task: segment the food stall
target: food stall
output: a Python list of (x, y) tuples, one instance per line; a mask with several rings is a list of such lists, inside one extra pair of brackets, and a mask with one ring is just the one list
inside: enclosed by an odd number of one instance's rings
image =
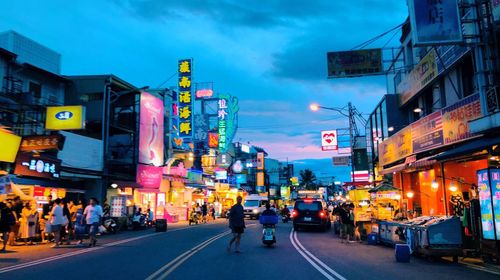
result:
[(373, 207), (371, 207), (370, 202), (370, 197), (369, 188), (358, 188), (349, 191), (348, 194), (349, 199), (354, 205), (354, 217), (356, 224), (360, 231), (361, 236), (365, 237), (367, 233), (371, 232), (372, 228)]

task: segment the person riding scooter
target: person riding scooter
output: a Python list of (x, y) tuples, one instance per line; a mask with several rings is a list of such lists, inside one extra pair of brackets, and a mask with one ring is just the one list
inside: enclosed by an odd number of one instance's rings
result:
[(290, 212), (288, 208), (287, 209), (287, 205), (284, 205), (284, 206), (281, 211), (282, 220), (284, 223), (288, 223), (289, 219), (290, 219)]
[(267, 202), (266, 205), (266, 210), (262, 212), (259, 218), (259, 222), (263, 225), (263, 235), (262, 240), (265, 245), (270, 246), (275, 243), (276, 243), (275, 230), (275, 226), (278, 222), (278, 217), (275, 211), (271, 209), (269, 202)]

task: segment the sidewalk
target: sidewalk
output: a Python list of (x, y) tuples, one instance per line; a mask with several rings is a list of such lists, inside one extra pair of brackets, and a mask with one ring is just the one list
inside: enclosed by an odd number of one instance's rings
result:
[[(459, 257), (458, 265), (465, 266), (472, 269), (479, 270), (491, 273), (500, 275), (500, 265), (485, 263), (482, 259), (469, 257)], [(359, 244), (366, 246), (378, 247), (382, 249), (390, 250), (394, 251), (394, 248), (387, 246), (379, 244), (375, 246), (373, 245), (368, 245), (366, 241), (360, 242), (353, 242)], [(448, 265), (455, 265), (452, 257), (444, 257), (440, 260), (436, 260), (436, 262), (442, 262)], [(412, 255), (411, 258), (413, 259), (417, 259), (420, 261), (429, 262), (423, 258), (418, 256)], [(340, 242), (338, 235), (334, 235), (336, 241)]]
[[(47, 258), (88, 248), (88, 239), (85, 239), (83, 245), (76, 245), (76, 241), (72, 240), (70, 245), (62, 245), (58, 248), (51, 248), (55, 243), (50, 243), (33, 245), (7, 246), (7, 251), (4, 253), (0, 253), (0, 269), (3, 268), (18, 264)], [(130, 230), (126, 231), (120, 231), (115, 234), (108, 234), (99, 236), (97, 246), (101, 246), (115, 242), (141, 236), (149, 234), (155, 233), (155, 228), (135, 231)], [(183, 221), (173, 224), (168, 224), (168, 228), (167, 232), (174, 229), (187, 228), (189, 223)]]

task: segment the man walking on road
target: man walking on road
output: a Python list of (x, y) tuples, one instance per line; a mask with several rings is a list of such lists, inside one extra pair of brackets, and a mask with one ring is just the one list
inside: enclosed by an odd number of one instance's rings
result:
[(227, 249), (230, 253), (233, 242), (235, 244), (235, 252), (240, 253), (239, 247), (240, 245), (241, 235), (243, 234), (245, 226), (244, 217), (244, 210), (242, 204), (242, 197), (238, 195), (237, 200), (237, 204), (233, 205), (230, 210), (229, 219), (229, 227), (232, 229), (233, 237), (230, 241)]
[[(91, 198), (89, 202), (89, 204), (85, 209), (83, 215), (86, 221), (89, 233), (90, 241), (89, 247), (95, 246), (97, 242), (96, 236), (98, 231), (100, 219), (101, 219), (103, 215), (103, 211), (96, 198)], [(83, 225), (83, 218), (81, 222)]]

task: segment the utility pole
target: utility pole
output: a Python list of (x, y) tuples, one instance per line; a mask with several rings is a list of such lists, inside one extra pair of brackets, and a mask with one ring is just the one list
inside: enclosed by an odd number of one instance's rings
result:
[(355, 182), (355, 178), (354, 174), (355, 170), (354, 165), (354, 150), (355, 140), (354, 138), (356, 134), (357, 136), (357, 128), (354, 116), (354, 111), (351, 102), (349, 102), (348, 105), (349, 128), (350, 141), (351, 153), (351, 166), (352, 180), (353, 184)]

